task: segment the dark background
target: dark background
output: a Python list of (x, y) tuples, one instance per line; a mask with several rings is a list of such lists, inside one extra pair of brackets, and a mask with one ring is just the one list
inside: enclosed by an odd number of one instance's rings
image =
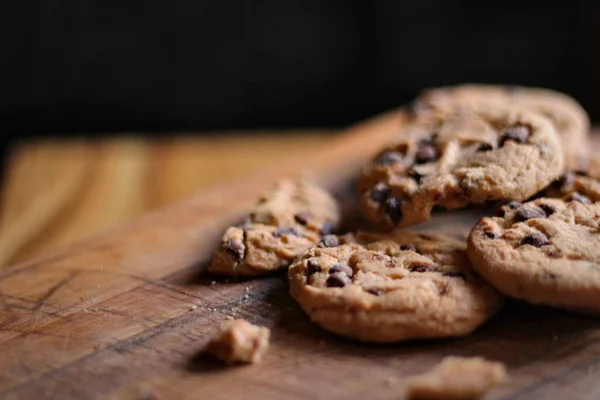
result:
[(344, 125), (408, 101), (423, 87), (473, 81), (545, 86), (567, 92), (581, 101), (596, 121), (600, 118), (600, 6), (598, 1), (555, 1), (491, 2), (468, 0), (440, 1), (318, 1), (120, 0), (17, 0), (0, 2), (0, 129), (4, 137), (9, 136), (130, 131), (199, 130), (214, 129)]

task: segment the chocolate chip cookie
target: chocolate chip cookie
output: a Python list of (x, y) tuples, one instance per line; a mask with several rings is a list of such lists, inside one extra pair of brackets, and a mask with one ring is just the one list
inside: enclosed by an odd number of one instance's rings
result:
[(486, 321), (499, 310), (503, 303), (503, 297), (497, 292), (478, 278), (471, 269), (463, 243), (444, 236), (404, 231), (388, 235), (358, 233), (355, 239), (357, 243), (328, 247), (314, 247), (298, 258), (288, 270), (290, 292), (313, 321), (332, 332), (355, 339), (378, 342), (392, 342), (420, 338), (435, 338), (464, 335), (469, 333)]
[(412, 225), (429, 219), (432, 208), (457, 209), (472, 205), (487, 205), (494, 202), (521, 201), (531, 197), (559, 176), (563, 169), (563, 158), (555, 128), (547, 119), (535, 113), (508, 108), (498, 108), (491, 110), (474, 112), (470, 110), (440, 115), (429, 114), (410, 123), (396, 139), (375, 157), (364, 169), (359, 185), (363, 213), (367, 219), (383, 228)]
[(457, 86), (425, 90), (415, 101), (412, 108), (415, 115), (425, 115), (430, 113), (449, 112), (454, 112), (461, 109), (486, 109), (510, 105), (539, 113), (547, 118), (552, 122), (558, 133), (564, 154), (566, 167), (575, 170), (587, 167), (589, 141), (590, 119), (583, 107), (575, 100), (565, 94), (546, 89), (514, 86), (501, 86), (474, 84), (466, 84)]
[(287, 180), (279, 183), (275, 189), (262, 197), (243, 225), (228, 228), (221, 241), (221, 245), (214, 255), (208, 271), (212, 273), (234, 276), (258, 276), (287, 267), (294, 258), (319, 242), (323, 236), (328, 234), (339, 224), (340, 214), (336, 200), (324, 190), (308, 182)]
[(590, 203), (577, 198), (555, 199), (541, 198), (524, 204), (512, 203), (503, 208), (503, 216), (488, 218), (482, 218), (473, 229), (468, 239), (468, 255), (475, 269), (491, 284), (509, 296), (536, 304), (548, 305), (593, 314), (600, 314), (600, 203)]

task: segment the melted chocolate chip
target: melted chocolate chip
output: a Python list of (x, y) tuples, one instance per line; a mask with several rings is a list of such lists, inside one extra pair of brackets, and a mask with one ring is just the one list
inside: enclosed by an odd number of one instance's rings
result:
[(280, 237), (284, 235), (297, 236), (301, 236), (293, 228), (287, 227), (279, 227), (273, 232), (273, 236), (278, 237)]
[(392, 222), (396, 224), (401, 220), (403, 215), (401, 207), (401, 201), (395, 198), (391, 198), (386, 201), (385, 205), (385, 209), (386, 213)]
[(380, 204), (383, 204), (388, 198), (391, 192), (391, 190), (386, 184), (382, 183), (378, 183), (372, 188), (371, 193), (371, 199), (376, 202)]
[(331, 222), (325, 222), (322, 226), (320, 230), (321, 235), (327, 235), (331, 233), (333, 229), (333, 226)]
[(325, 235), (321, 240), (319, 243), (319, 246), (328, 248), (332, 247), (336, 247), (339, 246), (339, 240), (337, 236), (333, 235)]
[(416, 154), (415, 163), (420, 164), (426, 163), (434, 161), (438, 158), (438, 153), (436, 148), (432, 145), (426, 144), (421, 147)]
[(385, 153), (384, 152), (381, 156), (380, 155), (374, 163), (380, 166), (386, 166), (404, 162), (404, 156), (402, 153), (395, 151), (390, 151)]
[(518, 124), (510, 127), (505, 130), (500, 142), (500, 146), (503, 146), (506, 142), (506, 141), (510, 140), (514, 141), (518, 143), (526, 143), (528, 138), (531, 133), (531, 129), (528, 125)]
[(409, 250), (415, 252), (417, 251), (415, 246), (411, 244), (404, 244), (400, 245), (400, 250)]
[(345, 274), (350, 277), (352, 277), (354, 272), (350, 266), (346, 264), (340, 263), (334, 265), (329, 269), (329, 273), (331, 274), (340, 272)]
[(534, 232), (530, 234), (529, 234), (522, 239), (521, 244), (522, 245), (531, 245), (538, 248), (548, 244), (548, 239), (543, 233), (539, 232)]
[(577, 192), (575, 192), (570, 195), (570, 196), (567, 197), (567, 201), (574, 201), (579, 202), (585, 204), (590, 204), (592, 203), (591, 199)]
[(321, 266), (319, 265), (317, 261), (311, 259), (307, 261), (307, 276), (310, 276), (318, 272), (321, 272), (322, 270)]
[(309, 211), (304, 211), (294, 215), (294, 217), (295, 221), (302, 225), (306, 225), (307, 224), (309, 219), (312, 217), (312, 213)]
[(463, 278), (464, 280), (464, 276), (462, 273), (455, 271), (447, 271), (449, 272), (444, 272), (442, 275), (444, 276), (458, 278)]
[(546, 218), (546, 214), (544, 210), (539, 207), (532, 205), (523, 205), (522, 207), (518, 208), (515, 217), (516, 221), (525, 221), (534, 218)]
[(491, 144), (487, 143), (481, 143), (478, 147), (476, 151), (479, 152), (485, 152), (493, 150), (493, 146)]
[(423, 176), (419, 173), (413, 168), (411, 168), (407, 171), (407, 175), (412, 178), (419, 184)]
[(488, 230), (487, 230), (483, 232), (483, 233), (485, 237), (491, 239), (495, 239), (499, 237), (499, 235), (495, 232)]
[(548, 204), (540, 204), (539, 206), (545, 213), (548, 216), (552, 215), (556, 211), (554, 207)]
[(325, 284), (329, 287), (343, 287), (352, 283), (352, 281), (349, 276), (341, 272), (336, 272), (338, 273), (331, 274), (328, 278)]
[(432, 270), (430, 266), (426, 264), (415, 264), (410, 267), (410, 271), (413, 272), (417, 272), (421, 273), (428, 272)]
[(240, 243), (233, 240), (228, 240), (222, 244), (222, 247), (235, 257), (236, 260), (239, 261), (243, 260), (245, 251), (244, 246)]

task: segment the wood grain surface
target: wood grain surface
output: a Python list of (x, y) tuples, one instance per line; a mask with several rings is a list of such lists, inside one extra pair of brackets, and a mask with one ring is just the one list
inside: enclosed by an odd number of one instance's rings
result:
[[(298, 173), (303, 165), (310, 168), (305, 172), (343, 196), (358, 167), (377, 147), (398, 129), (400, 113), (392, 112), (351, 128), (315, 151), (288, 157), (278, 169), (270, 168), (237, 183), (222, 186), (161, 209), (120, 228), (0, 271), (0, 397), (6, 399), (52, 398), (71, 399), (119, 398), (128, 399), (233, 399), (238, 398), (259, 399), (304, 398), (327, 399), (400, 399), (407, 377), (425, 371), (447, 354), (478, 355), (507, 363), (512, 380), (488, 396), (494, 399), (600, 399), (600, 323), (597, 319), (511, 302), (495, 319), (470, 336), (458, 339), (388, 345), (371, 345), (343, 339), (326, 333), (310, 322), (289, 296), (283, 274), (250, 281), (225, 281), (202, 273), (224, 227), (240, 218), (258, 194), (282, 175)], [(241, 317), (273, 329), (272, 345), (263, 362), (257, 365), (225, 368), (200, 354), (201, 347), (227, 316)], [(432, 230), (462, 237), (485, 211), (440, 214), (419, 229)]]
[(312, 129), (263, 132), (226, 132), (218, 134), (206, 133), (200, 136), (171, 135), (160, 140), (131, 137), (66, 141), (48, 140), (15, 145), (6, 167), (7, 172), (2, 192), (2, 212), (0, 220), (0, 268), (90, 236), (128, 221), (148, 211), (198, 192), (248, 175), (260, 168), (285, 162), (290, 153), (299, 151), (312, 152), (335, 134), (332, 130)]

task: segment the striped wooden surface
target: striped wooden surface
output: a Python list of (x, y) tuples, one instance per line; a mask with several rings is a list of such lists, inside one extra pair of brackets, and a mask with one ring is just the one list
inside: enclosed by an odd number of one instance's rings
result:
[(291, 153), (299, 149), (308, 150), (318, 147), (333, 134), (332, 130), (314, 130), (209, 134), (193, 136), (177, 136), (165, 139), (145, 139), (141, 137), (126, 137), (105, 139), (60, 141), (52, 140), (23, 143), (14, 147), (9, 158), (2, 195), (2, 216), (0, 220), (0, 268), (29, 258), (49, 250), (89, 236), (126, 222), (148, 210), (190, 195), (195, 192), (250, 174), (263, 166), (284, 163)]

